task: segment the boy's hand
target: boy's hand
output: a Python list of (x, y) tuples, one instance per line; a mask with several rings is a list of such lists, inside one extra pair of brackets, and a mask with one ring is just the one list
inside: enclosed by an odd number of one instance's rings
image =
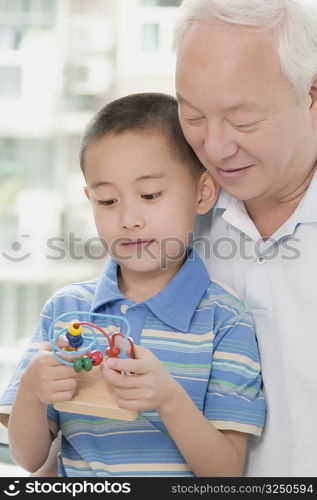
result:
[[(46, 404), (70, 400), (74, 395), (77, 385), (78, 375), (72, 367), (61, 363), (57, 360), (51, 350), (51, 346), (49, 342), (42, 342), (42, 349), (30, 363), (21, 377), (21, 383), (28, 392), (39, 400)], [(58, 347), (66, 347), (69, 345), (67, 340), (59, 337), (57, 343)], [(72, 357), (59, 353), (61, 358), (71, 362)]]
[[(136, 411), (142, 411), (155, 409), (160, 412), (172, 401), (173, 397), (180, 387), (161, 362), (151, 351), (140, 346), (134, 345), (136, 359), (108, 358), (100, 368), (104, 376), (115, 388), (115, 395), (117, 403), (121, 408)], [(120, 372), (125, 372), (132, 373), (129, 377)]]

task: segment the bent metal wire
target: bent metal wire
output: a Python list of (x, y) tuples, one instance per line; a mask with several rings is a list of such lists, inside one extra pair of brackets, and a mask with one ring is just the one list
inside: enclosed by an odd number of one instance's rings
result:
[[(97, 339), (97, 332), (101, 333), (108, 341), (109, 346), (106, 350), (106, 355), (112, 357), (118, 356), (122, 358), (126, 358), (127, 343), (130, 342), (131, 348), (131, 357), (135, 358), (134, 353), (133, 342), (130, 337), (131, 327), (129, 321), (124, 317), (108, 314), (97, 313), (78, 311), (71, 311), (58, 316), (51, 325), (49, 331), (49, 339), (53, 353), (58, 361), (69, 366), (73, 366), (77, 372), (81, 369), (78, 364), (78, 357), (86, 354), (93, 353), (101, 349), (101, 347)], [(120, 332), (115, 333), (110, 336), (103, 330), (101, 326), (92, 322), (84, 321), (80, 321), (81, 317), (87, 318), (88, 315), (102, 319), (110, 319), (124, 323), (126, 327), (126, 331), (124, 334)], [(66, 335), (70, 344), (70, 348), (62, 348), (57, 345), (57, 340), (61, 335)], [(122, 348), (118, 349), (114, 343), (115, 336), (121, 336), (123, 339)], [(87, 370), (91, 369), (92, 364), (96, 364), (92, 355), (90, 365), (84, 362), (80, 364)], [(69, 324), (62, 328), (56, 328), (57, 323), (67, 321), (67, 318), (72, 318)], [(81, 326), (84, 326), (90, 336), (81, 333)], [(60, 356), (61, 352), (65, 356), (70, 356), (71, 361), (67, 361)], [(79, 348), (82, 344), (83, 348)]]

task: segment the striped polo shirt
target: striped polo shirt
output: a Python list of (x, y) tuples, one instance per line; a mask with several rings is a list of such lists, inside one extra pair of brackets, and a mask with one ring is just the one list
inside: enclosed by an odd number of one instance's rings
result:
[[(203, 262), (194, 249), (189, 249), (188, 258), (178, 272), (158, 294), (142, 302), (137, 303), (124, 297), (118, 287), (116, 262), (109, 258), (100, 277), (87, 281), (68, 285), (59, 290), (45, 305), (37, 328), (26, 352), (21, 360), (9, 385), (0, 400), (0, 413), (9, 413), (17, 390), (20, 375), (39, 348), (41, 341), (48, 340), (52, 322), (56, 322), (56, 328), (63, 328), (66, 323), (59, 323), (58, 316), (76, 311), (84, 313), (85, 320), (100, 324), (108, 334), (124, 330), (123, 321), (96, 317), (93, 313), (120, 316), (129, 321), (134, 342), (152, 351), (187, 392), (194, 403), (217, 429), (227, 429), (259, 435), (265, 421), (266, 409), (261, 390), (261, 376), (258, 350), (253, 321), (245, 305), (232, 291), (217, 283), (210, 280)], [(62, 436), (61, 451), (59, 458), (59, 476), (194, 476), (169, 434), (157, 411), (144, 411), (133, 421), (117, 420), (57, 411), (52, 405), (48, 405), (48, 421), (51, 430), (56, 434), (60, 431)]]

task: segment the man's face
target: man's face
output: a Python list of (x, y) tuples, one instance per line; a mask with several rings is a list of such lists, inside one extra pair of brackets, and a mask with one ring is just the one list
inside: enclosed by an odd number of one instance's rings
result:
[(186, 138), (201, 161), (225, 190), (235, 197), (242, 200), (263, 199), (283, 199), (299, 187), (313, 166), (313, 160), (316, 156), (316, 133), (313, 128), (311, 112), (311, 99), (309, 95), (298, 105), (293, 89), (281, 72), (278, 56), (273, 47), (273, 35), (250, 28), (243, 29), (226, 25), (201, 24), (192, 28), (186, 33), (178, 51), (176, 74), (176, 89), (179, 102), (180, 121)]

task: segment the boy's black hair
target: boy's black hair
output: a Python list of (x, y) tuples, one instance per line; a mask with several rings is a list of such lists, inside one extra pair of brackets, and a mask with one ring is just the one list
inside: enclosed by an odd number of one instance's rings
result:
[(136, 93), (114, 100), (103, 107), (95, 116), (88, 125), (83, 135), (80, 154), (80, 166), (84, 173), (85, 154), (87, 149), (92, 143), (105, 136), (110, 135), (119, 135), (126, 132), (134, 132), (146, 135), (158, 134), (162, 137), (165, 138), (171, 152), (175, 157), (183, 161), (185, 165), (189, 167), (192, 173), (201, 174), (205, 169), (187, 142), (185, 138), (179, 121), (177, 100), (171, 95), (160, 93)]

